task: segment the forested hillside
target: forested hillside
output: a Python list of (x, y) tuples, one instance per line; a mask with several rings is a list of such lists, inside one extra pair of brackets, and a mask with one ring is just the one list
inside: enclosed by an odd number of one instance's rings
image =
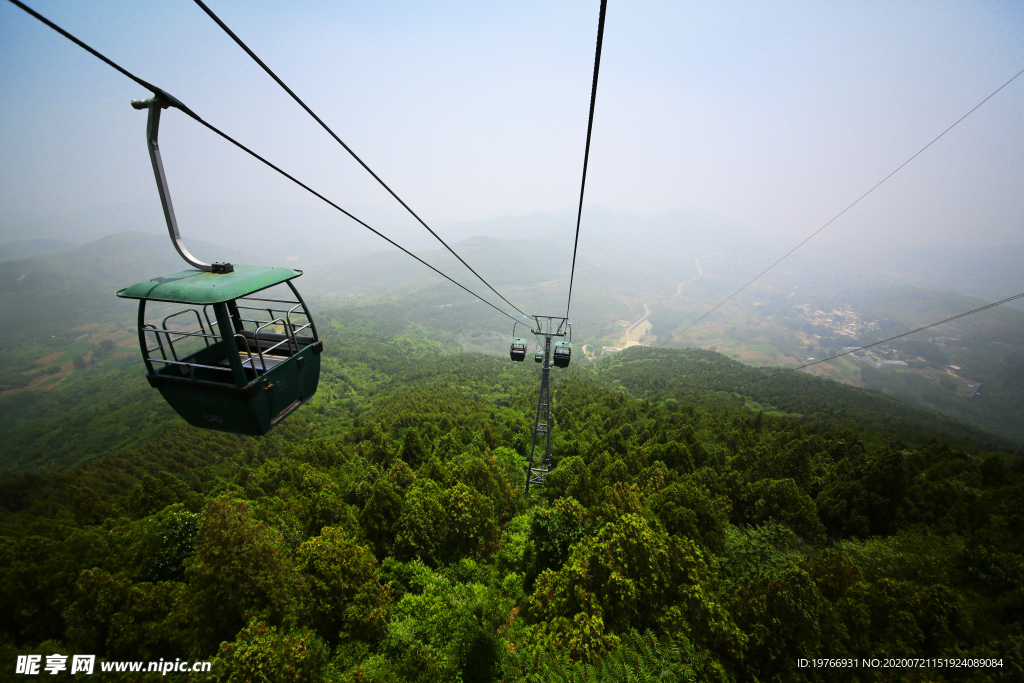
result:
[(965, 442), (987, 443), (1015, 450), (1019, 449), (1024, 443), (993, 434), (941, 414), (912, 406), (878, 392), (866, 391), (796, 372), (786, 373), (771, 379), (766, 379), (780, 370), (754, 368), (727, 358), (721, 354), (700, 349), (669, 350), (653, 348), (634, 347), (624, 352), (603, 358), (595, 367), (596, 375), (612, 386), (623, 389), (636, 397), (656, 401), (672, 401), (687, 405), (744, 407), (797, 418), (807, 418), (859, 429), (872, 439), (896, 436), (917, 440), (930, 438), (937, 431)]
[[(19, 323), (4, 326), (0, 331), (0, 341), (9, 349), (23, 344), (72, 334), (70, 328), (86, 323), (116, 321), (134, 322), (134, 306), (110, 295), (115, 291), (159, 272), (170, 273), (182, 270), (181, 261), (165, 248), (166, 238), (138, 232), (126, 232), (109, 236), (68, 251), (0, 262), (0, 306), (10, 318)], [(225, 259), (244, 263), (253, 261), (237, 251), (189, 240), (190, 247), (200, 253), (213, 251)]]
[(0, 632), (0, 682), (31, 680), (202, 683), (1024, 683), (1024, 192), (1023, 2), (869, 3), (293, 3), (41, 2), (40, 12), (14, 0), (0, 24), (4, 113), (0, 194)]
[[(594, 369), (576, 366), (558, 374), (554, 400), (556, 469), (533, 502), (522, 494), (535, 398), (537, 369), (491, 356), (458, 353), (421, 337), (407, 320), (351, 314), (320, 323), (340, 343), (327, 347), (319, 397), (264, 438), (244, 438), (170, 426), (145, 444), (97, 456), (73, 468), (11, 473), (0, 479), (0, 605), (4, 666), (9, 674), (17, 654), (94, 653), (104, 660), (213, 660), (212, 672), (193, 680), (340, 681), (538, 681), (565, 670), (584, 680), (623, 680), (626, 666), (678, 681), (688, 670), (704, 681), (1011, 681), (1024, 677), (1024, 469), (1019, 458), (970, 428), (939, 419), (930, 424), (904, 405), (864, 391), (815, 395), (803, 376), (793, 387), (707, 392), (721, 379), (753, 370), (705, 351), (629, 351)], [(799, 668), (798, 658), (993, 658), (999, 666), (950, 669)]]

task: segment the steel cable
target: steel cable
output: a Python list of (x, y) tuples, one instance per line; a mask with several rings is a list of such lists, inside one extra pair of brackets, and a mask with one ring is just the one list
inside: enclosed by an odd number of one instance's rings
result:
[(165, 98), (169, 105), (179, 109), (199, 123), (301, 187), (316, 197), (342, 213), (457, 286), (510, 319), (518, 321), (517, 319), (467, 288), (358, 218), (322, 195), (310, 187), (206, 121), (175, 98), (159, 88), (134, 75), (41, 15), (17, 0), (9, 1), (116, 70), (159, 97)]
[(661, 346), (672, 341), (723, 305), (749, 286), (842, 216), (881, 185), (907, 165), (960, 123), (1022, 74), (1024, 70), (1023, 68), (1007, 81), (922, 148), (826, 223), (763, 271), (679, 332), (675, 334)]
[(1024, 297), (1024, 292), (996, 302), (938, 321), (892, 337), (847, 351), (836, 355), (782, 371), (768, 376), (749, 381), (732, 388), (737, 389), (744, 386), (776, 377), (853, 353), (882, 344), (934, 327), (1007, 303), (1014, 300)]
[(576, 258), (584, 195), (594, 113), (599, 72), (606, 12), (607, 0), (601, 0), (594, 66), (588, 125), (579, 204), (568, 296), (567, 301), (566, 318), (569, 318), (574, 271)]
[(492, 291), (507, 304), (525, 316), (524, 312), (509, 301), (502, 295), (470, 266), (405, 203), (361, 158), (318, 116), (303, 101), (201, 0), (193, 0), (226, 33), (282, 88), (330, 135), (433, 236), (461, 263)]

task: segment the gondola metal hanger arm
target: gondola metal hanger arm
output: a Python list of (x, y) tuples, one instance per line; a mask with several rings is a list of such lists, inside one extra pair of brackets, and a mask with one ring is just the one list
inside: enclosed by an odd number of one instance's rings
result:
[(188, 112), (187, 108), (177, 99), (161, 90), (157, 89), (153, 97), (145, 100), (133, 100), (130, 105), (137, 110), (148, 109), (149, 115), (147, 129), (148, 148), (168, 230), (173, 246), (186, 263), (192, 267), (204, 272), (225, 273), (234, 271), (232, 264), (218, 262), (208, 264), (199, 260), (190, 253), (182, 241), (176, 219), (166, 179), (158, 144), (160, 114), (161, 110), (172, 106)]

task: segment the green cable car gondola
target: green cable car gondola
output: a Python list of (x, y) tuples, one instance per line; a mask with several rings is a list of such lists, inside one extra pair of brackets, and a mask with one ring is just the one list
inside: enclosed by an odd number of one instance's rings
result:
[(569, 342), (558, 342), (553, 346), (552, 355), (552, 361), (555, 366), (563, 368), (569, 365), (571, 357), (572, 344)]
[(527, 349), (527, 341), (524, 339), (515, 337), (515, 329), (518, 322), (515, 322), (513, 328), (513, 335), (510, 347), (510, 356), (511, 360), (518, 362), (524, 361)]
[(571, 337), (571, 325), (568, 325), (569, 341), (558, 342), (553, 345), (552, 352), (552, 362), (556, 367), (565, 368), (570, 364), (572, 348)]
[[(291, 281), (302, 273), (291, 269), (235, 265), (232, 272), (220, 273), (189, 270), (142, 282), (117, 292), (117, 296), (139, 300), (138, 324), (140, 344), (149, 382), (182, 418), (194, 426), (250, 435), (266, 433), (317, 391), (322, 345), (305, 303)], [(146, 322), (146, 308), (148, 302), (167, 302), (187, 306), (162, 318), (159, 325)], [(287, 284), (295, 300), (275, 299), (252, 296), (277, 284)]]
[(517, 338), (513, 338), (510, 349), (510, 359), (519, 363), (525, 360), (527, 344), (525, 339)]
[[(149, 151), (172, 245), (192, 269), (144, 281), (116, 292), (119, 297), (139, 300), (138, 333), (148, 380), (179, 415), (193, 426), (248, 435), (264, 435), (317, 391), (323, 346), (307, 306), (291, 281), (303, 273), (289, 268), (203, 263), (192, 256), (181, 241), (157, 144), (160, 110), (170, 106), (185, 108), (179, 101), (159, 90), (152, 99), (132, 102), (132, 107), (149, 110), (148, 135)], [(146, 321), (147, 303), (161, 302), (186, 306), (161, 318), (158, 324)], [(272, 288), (284, 285), (291, 292), (278, 295)]]

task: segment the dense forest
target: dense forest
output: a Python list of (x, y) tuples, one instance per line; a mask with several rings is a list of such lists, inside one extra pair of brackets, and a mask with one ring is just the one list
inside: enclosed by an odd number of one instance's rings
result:
[(987, 443), (1014, 450), (1021, 448), (1024, 443), (1000, 436), (939, 413), (912, 406), (876, 391), (860, 391), (837, 382), (814, 378), (798, 372), (780, 373), (779, 369), (758, 369), (729, 359), (721, 354), (701, 349), (670, 350), (642, 347), (601, 359), (595, 369), (600, 378), (638, 398), (709, 407), (748, 407), (799, 419), (806, 418), (860, 430), (869, 439), (896, 435), (916, 440), (938, 431), (960, 439), (962, 443)]
[[(536, 369), (484, 354), (452, 354), (403, 323), (351, 315), (321, 323), (329, 337), (319, 397), (264, 438), (245, 438), (174, 426), (155, 406), (145, 419), (165, 426), (149, 440), (84, 459), (68, 450), (67, 467), (39, 467), (38, 452), (0, 479), (0, 659), (10, 675), (18, 654), (91, 653), (106, 661), (212, 660), (210, 674), (168, 673), (167, 680), (280, 681), (461, 681), (626, 680), (777, 681), (1010, 681), (1024, 678), (1024, 466), (1014, 444), (879, 395), (795, 374), (785, 383), (732, 388), (752, 370), (712, 352), (630, 350), (601, 363), (560, 371), (554, 388), (556, 467), (533, 501), (524, 497), (525, 468), (536, 401)], [(814, 668), (799, 660), (819, 658), (965, 658), (994, 660), (998, 666), (953, 668)]]

